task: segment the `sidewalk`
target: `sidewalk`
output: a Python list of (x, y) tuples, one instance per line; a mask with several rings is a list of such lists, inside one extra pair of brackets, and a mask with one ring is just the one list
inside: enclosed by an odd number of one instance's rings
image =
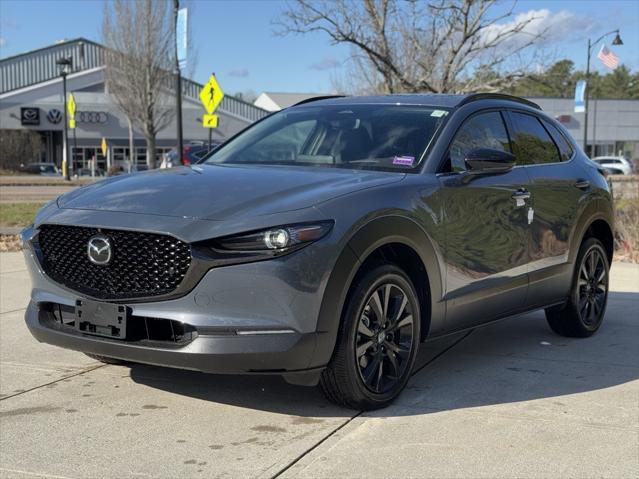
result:
[(141, 365), (122, 366), (104, 365), (78, 353), (35, 342), (27, 330), (22, 316), (29, 297), (29, 279), (21, 253), (1, 253), (0, 262), (0, 478), (62, 477), (67, 478), (102, 477), (352, 478), (497, 478), (582, 477), (636, 478), (639, 463), (639, 265), (614, 263), (607, 318), (599, 334), (586, 340), (570, 340), (552, 334), (540, 311), (422, 345), (418, 366), (408, 388), (391, 407), (369, 414), (339, 408), (326, 401), (317, 389), (292, 386), (275, 377), (222, 376)]

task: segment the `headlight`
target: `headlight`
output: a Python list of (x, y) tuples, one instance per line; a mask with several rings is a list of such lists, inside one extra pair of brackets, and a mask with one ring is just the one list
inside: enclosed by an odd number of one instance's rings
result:
[(278, 227), (266, 230), (235, 236), (219, 239), (213, 242), (217, 250), (224, 250), (250, 252), (267, 252), (280, 253), (289, 252), (323, 238), (331, 229), (334, 223), (330, 222), (321, 222), (323, 223), (298, 225)]

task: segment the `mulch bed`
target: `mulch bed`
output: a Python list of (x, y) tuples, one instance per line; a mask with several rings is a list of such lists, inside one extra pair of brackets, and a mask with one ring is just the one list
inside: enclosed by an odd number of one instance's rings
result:
[(0, 235), (0, 252), (10, 252), (19, 251), (22, 249), (20, 240), (20, 236), (16, 234), (17, 235)]

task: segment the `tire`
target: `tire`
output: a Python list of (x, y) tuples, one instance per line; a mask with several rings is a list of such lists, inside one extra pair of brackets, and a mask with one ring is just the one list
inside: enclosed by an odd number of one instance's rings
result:
[(592, 336), (600, 327), (604, 317), (606, 308), (609, 282), (609, 264), (606, 252), (602, 243), (598, 239), (590, 237), (581, 244), (575, 267), (569, 300), (564, 306), (545, 309), (547, 321), (553, 331), (562, 336), (583, 338)]
[(108, 364), (119, 365), (128, 364), (128, 362), (123, 360), (108, 357), (94, 354), (90, 353), (83, 353), (87, 356), (91, 358), (99, 361), (103, 363)]
[(365, 273), (351, 288), (340, 325), (335, 350), (329, 364), (322, 374), (320, 381), (321, 388), (329, 400), (342, 406), (362, 410), (371, 410), (386, 407), (401, 393), (409, 379), (415, 360), (420, 340), (420, 311), (418, 297), (411, 280), (400, 268), (392, 264), (382, 264)]

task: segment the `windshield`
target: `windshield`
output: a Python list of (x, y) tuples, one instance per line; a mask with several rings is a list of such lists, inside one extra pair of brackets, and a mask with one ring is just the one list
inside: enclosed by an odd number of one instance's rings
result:
[(418, 166), (427, 147), (437, 130), (448, 114), (447, 110), (419, 106), (397, 105), (334, 105), (300, 107), (276, 113), (255, 125), (214, 151), (203, 163), (208, 164), (244, 164), (314, 166), (383, 170), (413, 170)]

